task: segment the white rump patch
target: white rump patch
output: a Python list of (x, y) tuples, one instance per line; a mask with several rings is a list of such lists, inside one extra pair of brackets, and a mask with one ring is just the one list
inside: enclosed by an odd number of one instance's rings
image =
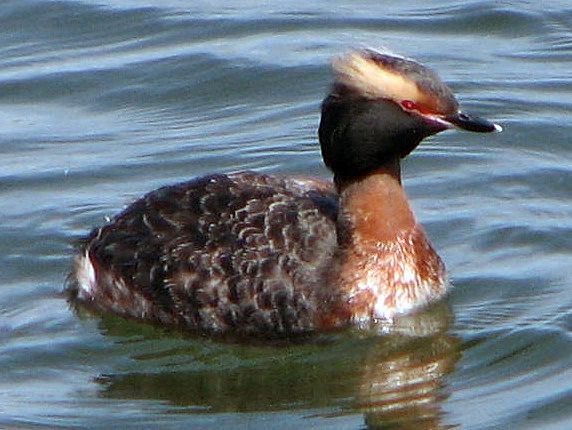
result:
[(78, 284), (78, 297), (81, 299), (87, 299), (91, 297), (96, 286), (96, 275), (95, 268), (92, 263), (88, 253), (87, 252), (76, 260), (76, 268), (75, 273)]

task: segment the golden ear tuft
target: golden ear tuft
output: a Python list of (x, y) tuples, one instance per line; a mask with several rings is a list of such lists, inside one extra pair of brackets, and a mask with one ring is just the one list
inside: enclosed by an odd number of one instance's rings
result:
[(367, 52), (353, 51), (346, 55), (335, 59), (332, 64), (334, 70), (336, 75), (336, 81), (352, 89), (360, 94), (364, 97), (372, 99), (382, 98), (389, 99), (399, 102), (405, 100), (420, 101), (424, 99), (423, 95), (415, 82), (403, 74), (386, 66), (381, 62), (375, 61)]

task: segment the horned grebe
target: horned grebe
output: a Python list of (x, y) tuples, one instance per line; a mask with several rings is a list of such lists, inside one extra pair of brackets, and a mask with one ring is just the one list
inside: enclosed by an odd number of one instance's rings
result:
[(244, 334), (283, 335), (331, 329), (351, 324), (392, 318), (442, 298), (447, 289), (445, 268), (413, 214), (401, 184), (399, 163), (426, 137), (453, 127), (479, 132), (501, 131), (498, 125), (460, 112), (454, 95), (432, 70), (410, 59), (369, 50), (359, 50), (334, 60), (335, 83), (323, 102), (319, 136), (323, 159), (334, 175), (333, 183), (318, 180), (277, 177), (251, 172), (210, 175), (156, 190), (137, 200), (105, 226), (92, 230), (75, 261), (71, 290), (72, 298), (93, 308), (173, 326), (214, 333), (231, 332)]

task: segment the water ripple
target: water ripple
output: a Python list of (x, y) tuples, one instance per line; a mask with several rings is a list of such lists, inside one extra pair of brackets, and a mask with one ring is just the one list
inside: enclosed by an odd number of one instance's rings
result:
[[(571, 284), (572, 212), (569, 205), (572, 162), (569, 146), (571, 32), (572, 10), (566, 0), (541, 3), (442, 0), (437, 6), (417, 1), (395, 3), (293, 1), (270, 4), (250, 0), (221, 2), (170, 0), (94, 0), (72, 1), (23, 0), (3, 2), (0, 12), (0, 154), (4, 162), (0, 177), (0, 347), (2, 407), (0, 426), (8, 428), (140, 428), (144, 427), (267, 428), (269, 416), (275, 428), (452, 428), (570, 428)], [(404, 183), (416, 212), (448, 266), (454, 286), (446, 307), (431, 314), (446, 327), (424, 336), (373, 336), (352, 332), (326, 336), (305, 345), (245, 345), (187, 337), (109, 316), (83, 314), (71, 309), (60, 292), (71, 264), (74, 241), (149, 189), (209, 172), (255, 169), (272, 173), (330, 175), (321, 163), (316, 135), (320, 101), (330, 86), (329, 59), (350, 46), (386, 46), (427, 63), (440, 72), (458, 95), (463, 108), (499, 121), (506, 131), (493, 137), (452, 131), (428, 139), (404, 164)]]

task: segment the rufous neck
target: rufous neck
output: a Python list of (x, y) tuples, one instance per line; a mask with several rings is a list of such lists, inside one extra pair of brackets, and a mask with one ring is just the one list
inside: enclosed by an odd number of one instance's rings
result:
[(380, 243), (394, 241), (403, 231), (411, 231), (417, 224), (405, 193), (401, 185), (399, 160), (395, 160), (364, 176), (350, 180), (336, 178), (336, 183), (340, 197), (340, 216), (343, 217), (342, 222), (347, 228), (352, 241), (359, 241), (365, 243)]

